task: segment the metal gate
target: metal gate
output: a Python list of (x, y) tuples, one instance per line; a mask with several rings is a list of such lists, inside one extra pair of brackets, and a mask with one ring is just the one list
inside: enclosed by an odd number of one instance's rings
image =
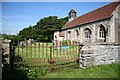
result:
[(63, 66), (74, 65), (73, 63), (77, 64), (78, 66), (79, 64), (79, 53), (80, 55), (79, 49), (79, 45), (77, 43), (73, 42), (68, 42), (62, 43), (64, 42), (58, 42), (57, 40), (56, 44), (50, 43), (30, 41), (18, 41), (16, 45), (15, 46), (15, 42), (13, 42), (14, 46), (14, 56), (13, 61), (15, 66), (18, 65), (18, 66), (23, 65), (31, 66), (35, 68), (35, 67), (46, 66), (46, 67), (51, 69), (51, 64), (53, 68), (54, 65), (54, 68), (62, 67)]

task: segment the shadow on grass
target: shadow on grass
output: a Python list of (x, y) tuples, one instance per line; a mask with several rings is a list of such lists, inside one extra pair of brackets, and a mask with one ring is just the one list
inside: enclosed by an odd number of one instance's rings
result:
[(16, 69), (8, 70), (9, 65), (4, 65), (4, 67), (2, 69), (2, 80), (14, 80), (23, 79), (27, 80), (28, 77), (27, 76), (25, 71), (20, 69)]
[(9, 64), (8, 61), (6, 59), (8, 58), (9, 60), (9, 56), (8, 55), (4, 55), (4, 53), (5, 51), (2, 52), (2, 65), (3, 63), (2, 72), (2, 80), (14, 80), (23, 79), (27, 80), (28, 78), (27, 73), (25, 72), (26, 71), (15, 67), (17, 66), (15, 65), (14, 64), (15, 60), (17, 62), (22, 61), (22, 57), (18, 56), (19, 55), (15, 56), (16, 52), (15, 54), (15, 46), (11, 44), (10, 47), (10, 60)]
[[(28, 78), (26, 71), (23, 69), (18, 68), (22, 66), (20, 64), (19, 67), (18, 67), (18, 65), (12, 64), (11, 66), (10, 64), (3, 64), (4, 66), (2, 67), (2, 80), (9, 80), (10, 79), (10, 80), (18, 80), (18, 79), (24, 79), (27, 80)], [(15, 56), (15, 59), (14, 59), (16, 63), (22, 61), (22, 58), (20, 56)], [(4, 63), (4, 62), (3, 62)]]

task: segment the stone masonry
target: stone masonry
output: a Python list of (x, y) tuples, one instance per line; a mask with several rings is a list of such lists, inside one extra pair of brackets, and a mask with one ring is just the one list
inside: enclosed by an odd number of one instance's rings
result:
[(11, 40), (3, 40), (2, 43), (3, 52), (2, 55), (2, 67), (4, 67), (4, 65), (9, 65), (8, 68), (9, 70), (10, 68), (10, 44)]
[(103, 45), (97, 44), (95, 44), (89, 47), (85, 46), (81, 49), (80, 53), (81, 51), (80, 56), (80, 67), (88, 67), (94, 65), (95, 65), (110, 64), (116, 62), (120, 61), (119, 60), (119, 57), (118, 57), (120, 54), (119, 50), (120, 52), (120, 45), (116, 44), (101, 44)]

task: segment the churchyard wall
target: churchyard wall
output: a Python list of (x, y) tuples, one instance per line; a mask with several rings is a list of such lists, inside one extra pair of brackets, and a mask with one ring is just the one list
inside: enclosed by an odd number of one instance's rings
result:
[(120, 50), (120, 45), (118, 44), (93, 44), (95, 45), (91, 45), (90, 47), (85, 46), (81, 49), (80, 53), (81, 51), (80, 56), (80, 67), (87, 67), (95, 65), (110, 64), (116, 62), (118, 62), (120, 59), (119, 60)]

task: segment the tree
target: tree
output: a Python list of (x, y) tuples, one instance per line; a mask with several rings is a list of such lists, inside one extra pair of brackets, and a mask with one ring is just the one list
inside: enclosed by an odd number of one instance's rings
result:
[(33, 26), (30, 25), (29, 27), (25, 28), (24, 29), (20, 31), (18, 35), (22, 37), (23, 38), (29, 39), (30, 38), (36, 39), (38, 41), (45, 41), (50, 42), (53, 38), (54, 30), (56, 30), (57, 28), (57, 30), (62, 28), (63, 26), (63, 24), (64, 26), (67, 21), (68, 17), (58, 19), (58, 17), (56, 16), (49, 16), (44, 18), (43, 18), (37, 22), (37, 24)]

